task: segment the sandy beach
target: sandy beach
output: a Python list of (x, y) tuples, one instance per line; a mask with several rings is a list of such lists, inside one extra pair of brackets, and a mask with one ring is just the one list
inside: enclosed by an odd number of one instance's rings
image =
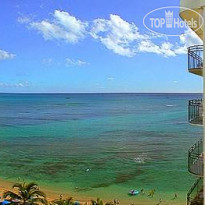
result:
[[(143, 200), (136, 197), (131, 197), (128, 201), (128, 199), (123, 200), (123, 199), (120, 200), (120, 204), (125, 205), (131, 205), (132, 203), (135, 205), (156, 205), (160, 203), (159, 202), (157, 197), (150, 198), (146, 200)], [(66, 198), (71, 196), (73, 196), (68, 194), (70, 193), (63, 191), (53, 190), (43, 186), (40, 186), (41, 190), (46, 193), (47, 197), (47, 198), (49, 202), (59, 198), (59, 197), (62, 193), (63, 198)], [(74, 201), (78, 201), (81, 203), (79, 204), (85, 205), (83, 204), (90, 205), (91, 203), (91, 199), (96, 199), (96, 197), (89, 197), (85, 196), (81, 193), (74, 195)], [(0, 180), (0, 196), (2, 196), (3, 192), (8, 190), (12, 190), (12, 186), (15, 182), (8, 181), (1, 179)], [(183, 205), (187, 204), (185, 202), (183, 203), (176, 200), (169, 201), (165, 200), (167, 201), (162, 201), (160, 204), (163, 205)], [(108, 199), (101, 199), (105, 202), (104, 203), (114, 200)]]

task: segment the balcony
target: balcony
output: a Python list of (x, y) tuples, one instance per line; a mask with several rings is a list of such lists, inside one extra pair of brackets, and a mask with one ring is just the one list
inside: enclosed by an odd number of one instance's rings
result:
[(187, 195), (187, 205), (203, 205), (204, 198), (203, 197), (203, 178), (199, 178), (194, 184), (191, 188)]
[(203, 143), (202, 139), (196, 143), (189, 149), (188, 154), (188, 168), (189, 172), (195, 175), (200, 176), (202, 177), (203, 175), (203, 165), (204, 167), (203, 158)]
[(195, 100), (190, 100), (188, 106), (188, 119), (189, 123), (190, 123), (194, 125), (203, 125), (203, 100), (201, 99), (193, 99)]
[(192, 27), (192, 25), (188, 26), (203, 40), (203, 31), (204, 29), (202, 25), (202, 23), (204, 22), (200, 21), (199, 14), (201, 14), (202, 16), (203, 8), (205, 5), (204, 0), (180, 0), (180, 7), (181, 5), (180, 14), (181, 18), (185, 21), (191, 21), (193, 18), (193, 21), (195, 21), (197, 25), (196, 27)]
[(188, 68), (189, 72), (197, 75), (203, 76), (203, 45), (195, 45), (197, 46), (192, 46), (188, 48)]

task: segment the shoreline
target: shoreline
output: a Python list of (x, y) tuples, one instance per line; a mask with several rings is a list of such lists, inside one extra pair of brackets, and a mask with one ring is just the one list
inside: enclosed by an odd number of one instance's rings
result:
[[(65, 199), (68, 197), (73, 197), (74, 201), (77, 201), (81, 203), (79, 204), (85, 205), (83, 204), (90, 205), (91, 203), (91, 199), (97, 200), (96, 199), (98, 198), (94, 196), (85, 196), (87, 195), (81, 192), (77, 192), (73, 195), (71, 192), (69, 196), (69, 191), (55, 190), (44, 185), (39, 185), (41, 190), (45, 193), (49, 202), (53, 200), (58, 199), (61, 194), (63, 195), (63, 199)], [(134, 205), (155, 205), (159, 204), (159, 198), (159, 197), (156, 196), (152, 198), (141, 199), (143, 198), (139, 196), (134, 196), (127, 199), (119, 199), (120, 204), (123, 205), (132, 205), (130, 204), (134, 203)], [(0, 178), (0, 195), (2, 195), (4, 191), (8, 190), (12, 190), (12, 185), (16, 182), (14, 182)], [(173, 205), (173, 201), (174, 203), (174, 205), (185, 205), (186, 202), (181, 202), (177, 200), (176, 201), (170, 200), (165, 200), (167, 201), (162, 201), (160, 204), (163, 205)], [(102, 197), (103, 198), (99, 198), (102, 199), (104, 203), (115, 200), (113, 199), (106, 199)]]

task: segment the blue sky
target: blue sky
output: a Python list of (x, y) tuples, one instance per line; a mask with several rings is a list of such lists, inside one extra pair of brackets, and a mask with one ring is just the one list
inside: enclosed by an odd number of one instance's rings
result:
[(143, 17), (152, 10), (164, 6), (179, 5), (179, 0), (146, 0), (142, 1), (138, 0), (52, 0), (37, 0), (33, 1), (27, 0), (8, 0), (0, 2), (0, 77), (0, 92), (202, 92), (202, 80), (199, 76), (192, 75), (187, 72), (187, 60), (186, 47), (194, 43), (201, 42), (192, 32), (184, 31), (180, 37), (166, 37), (158, 35), (154, 35), (147, 30), (143, 24)]

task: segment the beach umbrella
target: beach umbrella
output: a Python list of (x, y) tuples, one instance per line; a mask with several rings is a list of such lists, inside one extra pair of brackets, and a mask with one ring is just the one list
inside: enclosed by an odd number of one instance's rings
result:
[(12, 203), (10, 201), (4, 200), (5, 201), (1, 202), (1, 205), (6, 205)]

